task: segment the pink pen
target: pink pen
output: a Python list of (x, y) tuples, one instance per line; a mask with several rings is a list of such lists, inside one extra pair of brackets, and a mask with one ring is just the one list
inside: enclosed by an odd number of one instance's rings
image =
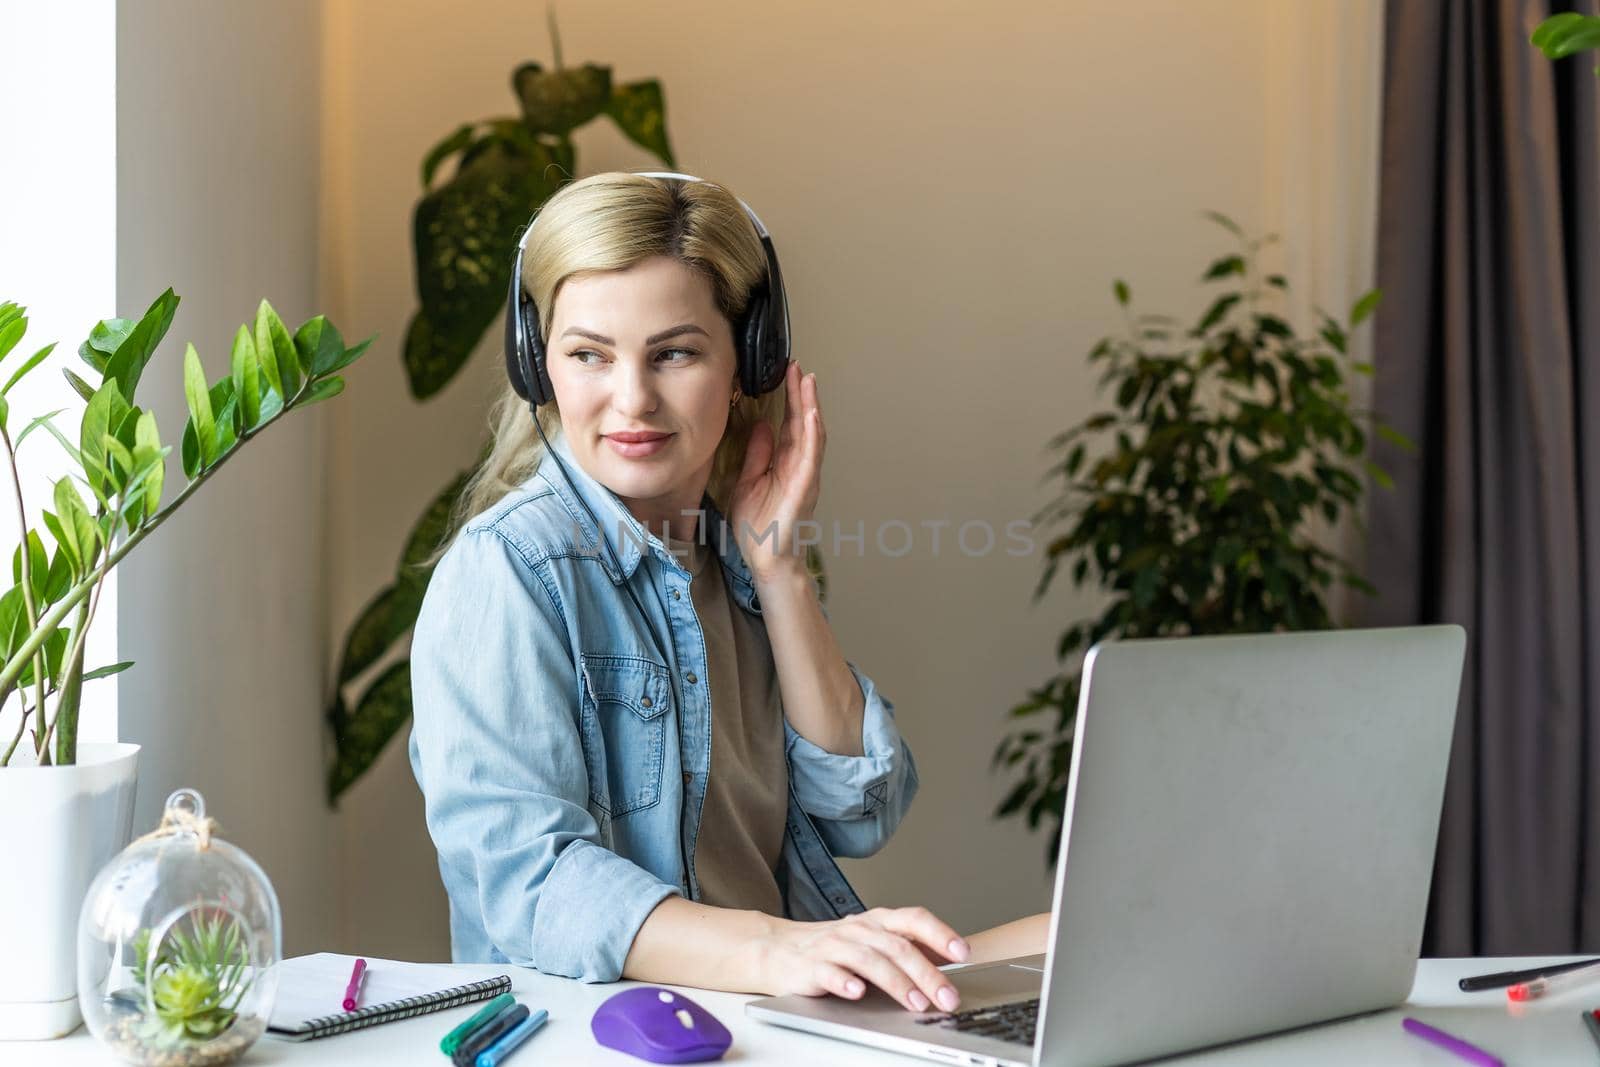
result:
[(367, 967), (365, 958), (358, 958), (355, 962), (350, 979), (345, 992), (343, 1003), (344, 1011), (354, 1011), (357, 1007), (360, 993)]

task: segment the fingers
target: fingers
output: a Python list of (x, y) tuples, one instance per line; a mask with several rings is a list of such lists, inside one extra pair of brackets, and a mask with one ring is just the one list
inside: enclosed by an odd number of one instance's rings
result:
[(864, 942), (890, 961), (914, 986), (901, 999), (916, 1011), (928, 1011), (933, 1004), (946, 1011), (953, 1011), (959, 1006), (959, 995), (946, 975), (942, 972), (907, 938), (879, 927), (864, 925), (860, 933)]
[(928, 947), (940, 958), (955, 962), (965, 962), (971, 952), (965, 940), (952, 928), (923, 907), (915, 907), (874, 909), (866, 914), (875, 918), (886, 929), (912, 939)]
[(792, 360), (786, 368), (785, 379), (785, 409), (779, 437), (780, 444), (787, 445), (793, 440), (802, 426), (802, 401), (801, 378), (798, 363)]
[(865, 993), (865, 986), (863, 981), (844, 967), (836, 963), (824, 960), (815, 962), (813, 973), (814, 988), (819, 992), (832, 994), (849, 999), (857, 999)]
[(881, 989), (907, 1009), (920, 1012), (930, 1010), (931, 1001), (894, 959), (866, 940), (865, 926), (854, 930), (842, 930), (824, 946), (825, 958), (840, 965)]

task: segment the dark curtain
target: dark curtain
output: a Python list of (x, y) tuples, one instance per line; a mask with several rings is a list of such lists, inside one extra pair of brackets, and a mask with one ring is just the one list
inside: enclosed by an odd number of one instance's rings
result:
[(1594, 0), (1569, 6), (1542, 0), (1390, 0), (1387, 17), (1377, 274), (1385, 297), (1374, 326), (1375, 410), (1419, 445), (1414, 455), (1382, 445), (1374, 458), (1396, 476), (1396, 491), (1371, 491), (1367, 570), (1381, 592), (1363, 615), (1373, 625), (1452, 621), (1466, 626), (1469, 642), (1423, 953), (1449, 956), (1600, 951), (1600, 610), (1600, 271), (1600, 181), (1594, 52), (1552, 63), (1527, 42), (1532, 29), (1554, 9), (1594, 13)]

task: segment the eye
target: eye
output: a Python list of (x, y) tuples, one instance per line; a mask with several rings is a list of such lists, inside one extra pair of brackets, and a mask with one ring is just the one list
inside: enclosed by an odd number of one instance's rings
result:
[[(681, 353), (685, 359), (691, 358), (698, 353), (694, 350), (685, 348), (673, 348), (662, 350), (657, 356), (665, 356), (671, 353)], [(680, 362), (684, 360), (675, 360)]]
[(587, 355), (599, 355), (592, 350), (584, 349), (580, 349), (569, 353), (569, 357), (576, 360), (582, 365), (592, 365), (591, 361), (580, 358)]

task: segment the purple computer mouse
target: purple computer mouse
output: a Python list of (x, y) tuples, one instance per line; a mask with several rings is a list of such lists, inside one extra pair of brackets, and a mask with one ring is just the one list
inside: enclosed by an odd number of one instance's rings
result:
[(650, 986), (629, 989), (614, 995), (601, 1004), (591, 1020), (592, 1033), (600, 1044), (655, 1063), (685, 1063), (719, 1059), (732, 1044), (732, 1035), (716, 1018), (698, 1004), (679, 993)]

